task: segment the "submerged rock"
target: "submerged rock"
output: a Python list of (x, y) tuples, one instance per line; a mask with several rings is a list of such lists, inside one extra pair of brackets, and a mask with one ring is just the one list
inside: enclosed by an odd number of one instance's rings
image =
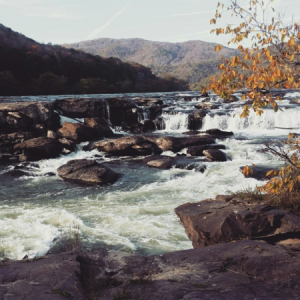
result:
[(79, 183), (90, 184), (102, 184), (115, 182), (118, 178), (118, 174), (113, 171), (109, 168), (105, 166), (100, 164), (93, 160), (82, 159), (80, 160), (72, 160), (57, 169), (59, 176), (66, 180), (75, 182)]
[(242, 239), (255, 238), (274, 242), (288, 238), (300, 238), (300, 217), (292, 213), (280, 210), (263, 203), (250, 203), (231, 196), (229, 197), (217, 197), (216, 200), (209, 199), (196, 203), (187, 203), (175, 208), (175, 212), (179, 217), (185, 228), (186, 233), (195, 248), (221, 243), (224, 243)]
[(223, 162), (228, 160), (226, 154), (220, 150), (216, 149), (209, 149), (207, 150), (203, 150), (203, 154), (207, 157), (208, 160), (213, 161)]
[(162, 151), (156, 144), (143, 137), (139, 136), (127, 136), (116, 139), (102, 141), (94, 144), (94, 147), (98, 149), (99, 151), (103, 151), (108, 153), (112, 155), (129, 156), (149, 155), (154, 154), (160, 154)]

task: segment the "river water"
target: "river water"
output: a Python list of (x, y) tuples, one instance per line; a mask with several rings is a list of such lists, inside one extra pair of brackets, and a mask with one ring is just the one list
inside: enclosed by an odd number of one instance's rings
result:
[[(260, 151), (265, 142), (282, 140), (291, 132), (300, 133), (300, 107), (289, 103), (291, 98), (300, 97), (300, 93), (288, 93), (279, 104), (280, 109), (278, 113), (268, 110), (259, 118), (253, 113), (246, 119), (239, 118), (242, 109), (240, 101), (233, 104), (224, 104), (216, 97), (212, 97), (211, 101), (220, 104), (219, 108), (208, 113), (204, 119), (202, 130), (217, 128), (235, 132), (233, 137), (218, 141), (226, 146), (226, 152), (232, 161), (224, 162), (203, 162), (206, 166), (205, 173), (182, 169), (160, 170), (148, 167), (138, 158), (107, 158), (104, 153), (100, 153), (96, 150), (87, 153), (81, 149), (82, 145), (78, 146), (77, 152), (54, 159), (45, 160), (29, 164), (26, 169), (27, 175), (17, 177), (9, 175), (15, 166), (0, 166), (0, 253), (4, 256), (13, 259), (21, 259), (26, 255), (32, 257), (46, 254), (50, 250), (75, 231), (79, 230), (83, 249), (91, 249), (101, 247), (139, 253), (147, 255), (191, 248), (191, 243), (187, 238), (183, 228), (174, 212), (174, 208), (186, 202), (194, 202), (251, 187), (260, 186), (262, 182), (252, 178), (244, 178), (239, 167), (251, 164), (277, 166), (282, 163), (276, 157)], [(55, 170), (70, 159), (95, 158), (106, 163), (109, 167), (122, 175), (115, 184), (103, 186), (82, 186), (62, 181)], [(147, 97), (158, 97), (169, 105), (162, 114), (165, 124), (165, 129), (160, 134), (180, 135), (187, 130), (189, 113), (194, 109), (194, 105), (202, 101), (196, 93), (146, 94)], [(36, 98), (24, 97), (5, 99), (13, 101), (19, 100), (28, 101)], [(128, 97), (140, 97), (146, 95), (140, 94), (128, 95)], [(41, 100), (52, 100), (58, 97), (45, 97)], [(163, 154), (175, 156), (171, 151)]]

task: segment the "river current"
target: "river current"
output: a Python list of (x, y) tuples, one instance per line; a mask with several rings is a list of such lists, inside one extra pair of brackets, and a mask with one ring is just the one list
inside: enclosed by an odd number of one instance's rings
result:
[[(147, 167), (139, 158), (109, 158), (95, 150), (88, 152), (82, 150), (83, 144), (78, 146), (77, 152), (54, 159), (44, 160), (30, 164), (26, 170), (27, 174), (18, 178), (8, 174), (16, 165), (0, 166), (0, 252), (3, 256), (13, 259), (21, 259), (26, 255), (33, 257), (45, 254), (67, 238), (75, 230), (79, 230), (83, 249), (104, 248), (134, 252), (147, 255), (192, 248), (191, 244), (186, 235), (183, 228), (174, 212), (174, 208), (186, 202), (197, 202), (207, 198), (212, 198), (219, 194), (226, 194), (251, 187), (259, 186), (263, 183), (253, 178), (245, 178), (241, 172), (239, 167), (252, 164), (274, 166), (282, 164), (276, 156), (260, 151), (264, 143), (285, 139), (289, 132), (300, 133), (300, 106), (290, 104), (291, 99), (300, 97), (299, 93), (286, 93), (279, 105), (280, 110), (276, 113), (269, 109), (259, 118), (253, 111), (246, 120), (238, 117), (242, 110), (242, 101), (231, 104), (224, 104), (216, 95), (209, 100), (218, 104), (220, 108), (210, 111), (204, 118), (201, 130), (216, 128), (234, 132), (234, 136), (217, 142), (226, 146), (225, 152), (232, 160), (224, 162), (202, 162), (207, 166), (204, 173), (191, 170), (173, 168), (169, 170), (161, 170)], [(81, 186), (63, 181), (57, 174), (57, 168), (69, 160), (80, 158), (96, 158), (107, 163), (110, 168), (123, 175), (115, 184), (103, 186)], [(202, 100), (197, 93), (183, 93), (131, 94), (126, 97), (158, 97), (168, 105), (162, 115), (166, 128), (156, 133), (177, 136), (188, 130), (188, 113), (194, 110), (194, 106)], [(25, 97), (5, 99), (6, 101), (51, 100), (63, 97), (44, 96), (35, 98)], [(162, 154), (176, 156), (171, 151)], [(143, 118), (148, 117), (145, 111)]]

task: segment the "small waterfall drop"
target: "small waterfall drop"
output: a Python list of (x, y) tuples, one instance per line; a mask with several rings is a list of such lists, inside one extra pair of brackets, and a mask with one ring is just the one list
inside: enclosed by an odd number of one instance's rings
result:
[(166, 113), (164, 112), (161, 116), (164, 122), (166, 131), (180, 131), (187, 130), (188, 128), (188, 115), (187, 113), (177, 112), (170, 114), (171, 113)]
[(203, 122), (202, 130), (205, 130), (213, 128), (218, 128), (222, 130), (228, 130), (232, 131), (243, 130), (250, 130), (254, 131), (265, 130), (272, 130), (277, 128), (282, 129), (291, 129), (300, 130), (300, 109), (284, 109), (279, 111), (275, 113), (272, 109), (266, 109), (261, 116), (257, 116), (255, 112), (251, 110), (249, 116), (246, 118), (241, 118), (240, 115), (242, 111), (242, 108), (238, 108), (228, 113), (212, 113), (208, 114), (204, 117)]

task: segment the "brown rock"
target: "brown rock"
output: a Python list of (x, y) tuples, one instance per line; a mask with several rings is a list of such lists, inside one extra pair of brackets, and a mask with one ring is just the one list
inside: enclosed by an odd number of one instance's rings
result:
[(193, 156), (204, 156), (203, 150), (204, 151), (210, 149), (225, 149), (225, 147), (224, 145), (216, 144), (210, 144), (212, 145), (208, 145), (194, 146), (188, 147), (187, 152), (189, 154)]
[(176, 208), (175, 212), (179, 217), (185, 228), (186, 232), (194, 247), (195, 248), (221, 243), (230, 242), (236, 240), (251, 238), (266, 240), (275, 242), (284, 239), (286, 235), (291, 239), (291, 235), (300, 236), (300, 217), (288, 212), (278, 210), (266, 204), (248, 203), (239, 199), (233, 198), (223, 198), (219, 197), (218, 200), (207, 199), (197, 203), (186, 203)]
[(110, 137), (114, 134), (110, 127), (108, 123), (104, 118), (100, 117), (96, 118), (86, 118), (84, 119), (84, 123), (85, 125), (94, 129), (95, 135), (97, 138), (100, 137)]
[(136, 105), (141, 106), (148, 106), (150, 107), (154, 105), (163, 105), (163, 101), (159, 99), (153, 98), (134, 98), (133, 101)]
[(148, 166), (157, 168), (162, 169), (169, 169), (174, 165), (175, 159), (175, 158), (168, 156), (161, 156), (157, 155), (155, 156), (151, 156), (144, 159), (143, 161), (147, 163)]
[(233, 132), (225, 131), (219, 130), (221, 129), (217, 129), (213, 128), (215, 129), (210, 129), (206, 130), (206, 133), (211, 135), (222, 136), (232, 136), (233, 134)]
[(93, 128), (87, 126), (79, 123), (76, 123), (64, 122), (62, 128), (60, 128), (57, 132), (58, 136), (64, 138), (69, 139), (76, 143), (80, 143), (86, 141), (92, 140), (96, 138)]
[(66, 180), (84, 184), (102, 184), (115, 182), (118, 178), (118, 174), (113, 171), (109, 168), (105, 166), (100, 164), (93, 160), (82, 159), (80, 160), (71, 160), (66, 164), (58, 168), (58, 175), (62, 177), (62, 178)]
[(292, 99), (291, 101), (290, 99), (290, 104), (298, 104), (299, 105), (300, 103), (300, 99)]
[(195, 107), (197, 109), (203, 109), (207, 110), (216, 109), (221, 105), (219, 104), (217, 104), (209, 102), (201, 102), (203, 103), (196, 104)]
[(221, 150), (215, 149), (209, 149), (207, 150), (203, 150), (203, 154), (211, 161), (217, 161), (222, 162), (227, 161), (227, 155), (223, 152)]
[(102, 141), (97, 143), (93, 146), (99, 150), (99, 151), (103, 151), (108, 153), (112, 155), (129, 156), (150, 155), (154, 153), (161, 153), (162, 151), (158, 148), (156, 144), (150, 141), (143, 137), (139, 136), (126, 136), (118, 139)]
[(183, 149), (190, 146), (199, 145), (213, 144), (215, 141), (205, 136), (194, 136), (180, 137), (164, 136), (160, 137), (147, 135), (145, 138), (154, 143), (161, 149), (164, 151), (170, 150), (174, 152), (178, 152)]
[(30, 139), (15, 145), (14, 149), (18, 151), (18, 150), (23, 151), (23, 156), (27, 158), (24, 160), (36, 160), (48, 158), (53, 158), (57, 157), (60, 153), (62, 149), (62, 145), (57, 140), (45, 137), (37, 137), (39, 138)]

